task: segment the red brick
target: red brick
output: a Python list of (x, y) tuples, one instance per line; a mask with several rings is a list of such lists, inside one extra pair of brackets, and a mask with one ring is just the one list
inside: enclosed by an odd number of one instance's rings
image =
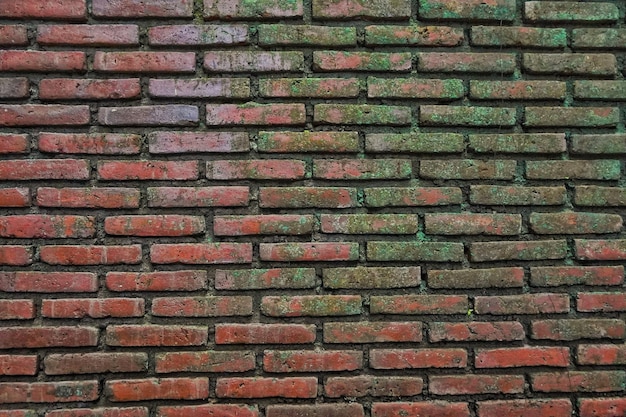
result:
[(86, 70), (86, 57), (84, 52), (66, 51), (48, 51), (4, 50), (0, 52), (0, 71), (13, 72), (42, 72), (46, 73), (53, 72), (77, 72)]
[(626, 414), (626, 398), (620, 397), (622, 398), (606, 398), (580, 399), (579, 402), (580, 417), (620, 417)]
[(382, 397), (386, 396), (391, 397), (412, 396), (421, 394), (423, 389), (423, 382), (422, 378), (416, 377), (396, 377), (374, 376), (357, 376), (355, 377), (333, 377), (327, 378), (324, 385), (325, 395), (332, 398), (345, 397), (363, 397), (369, 395), (375, 397)]
[(260, 269), (256, 268), (254, 269), (228, 270), (216, 270), (214, 286), (218, 290), (239, 290), (262, 289), (279, 288), (283, 289), (290, 288), (313, 288), (316, 284), (316, 278), (315, 269), (311, 268), (278, 268)]
[(478, 407), (478, 417), (499, 417), (503, 416), (512, 417), (571, 417), (573, 408), (569, 400), (565, 399), (535, 400), (524, 400), (486, 401), (481, 401), (477, 403)]
[(82, 408), (66, 409), (51, 410), (45, 413), (46, 417), (149, 417), (149, 410), (145, 407), (129, 407), (127, 408)]
[(467, 366), (467, 352), (463, 349), (390, 349), (388, 350), (374, 349), (370, 351), (370, 367), (374, 369), (405, 369), (428, 368), (463, 368)]
[(0, 328), (0, 349), (21, 348), (77, 347), (92, 346), (97, 346), (99, 332), (97, 328), (72, 326), (60, 326), (58, 327), (27, 327), (29, 328), (8, 327)]
[(47, 403), (80, 402), (93, 401), (98, 399), (99, 395), (99, 384), (97, 380), (90, 381), (90, 380), (85, 381), (34, 382), (36, 383), (14, 382), (0, 383), (0, 404), (23, 403)]
[(512, 347), (510, 348), (478, 349), (475, 354), (475, 364), (476, 368), (505, 368), (535, 366), (568, 367), (570, 363), (569, 349), (565, 347)]
[(27, 246), (5, 245), (0, 245), (0, 265), (6, 265), (19, 266), (28, 265), (32, 263), (32, 248)]
[(195, 45), (236, 45), (247, 44), (249, 40), (248, 31), (248, 27), (244, 25), (169, 25), (165, 26), (156, 26), (148, 29), (149, 44), (162, 46), (167, 45), (178, 45), (182, 46)]
[(464, 295), (408, 295), (386, 296), (373, 295), (370, 299), (370, 314), (407, 314), (411, 315), (420, 314), (455, 314), (466, 313), (468, 306), (468, 297)]
[(108, 272), (106, 276), (106, 285), (109, 290), (116, 292), (139, 291), (193, 291), (207, 288), (207, 271), (168, 271), (146, 272)]
[(327, 71), (331, 72), (340, 71), (376, 71), (385, 72), (389, 71), (398, 72), (407, 72), (411, 70), (412, 66), (412, 57), (410, 53), (359, 52), (328, 51), (313, 51), (313, 67), (314, 71)]
[(0, 320), (22, 320), (33, 319), (35, 316), (35, 308), (33, 300), (8, 299), (6, 300), (0, 300)]
[(186, 236), (200, 234), (205, 231), (205, 222), (204, 217), (198, 216), (174, 215), (133, 215), (129, 216), (119, 216), (105, 217), (104, 226), (105, 233), (110, 235), (133, 236), (147, 237), (170, 236)]
[(114, 246), (81, 246), (58, 245), (54, 246), (40, 246), (40, 260), (51, 265), (103, 265), (126, 264), (137, 264), (141, 262), (142, 257), (140, 245)]
[(206, 105), (206, 121), (207, 125), (215, 126), (234, 125), (304, 125), (306, 118), (306, 113), (304, 104), (262, 104), (250, 102), (242, 105), (232, 104), (210, 104)]
[(12, 99), (25, 98), (29, 97), (30, 93), (30, 87), (29, 80), (24, 77), (17, 77), (15, 78), (0, 78), (0, 98), (5, 99)]
[(174, 325), (170, 326), (158, 325), (109, 325), (106, 330), (106, 344), (110, 346), (123, 346), (128, 347), (151, 346), (200, 346), (206, 344), (208, 333), (208, 329), (204, 326), (188, 326)]
[(567, 372), (539, 373), (530, 375), (532, 390), (536, 392), (604, 392), (623, 391), (624, 384), (626, 383), (626, 371), (590, 371), (586, 372), (578, 371), (569, 371)]
[(578, 345), (577, 356), (577, 363), (581, 365), (626, 365), (626, 344), (622, 344), (616, 345), (612, 344), (584, 345)]
[(304, 65), (304, 57), (302, 52), (290, 51), (271, 52), (269, 51), (212, 51), (205, 53), (203, 66), (208, 73), (252, 72), (289, 72), (300, 71)]
[(169, 17), (191, 17), (193, 10), (193, 0), (178, 0), (174, 2), (167, 0), (93, 0), (92, 11), (93, 15), (97, 17), (141, 18), (152, 17), (158, 18)]
[(103, 52), (97, 51), (94, 57), (94, 70), (104, 72), (131, 73), (193, 73), (195, 70), (195, 64), (196, 58), (194, 52)]
[(323, 324), (324, 338), (324, 343), (347, 343), (351, 344), (370, 343), (399, 342), (422, 342), (422, 323), (417, 322), (327, 322)]
[(47, 375), (88, 374), (97, 373), (113, 373), (136, 372), (143, 372), (147, 370), (148, 366), (148, 355), (145, 353), (77, 353), (75, 354), (53, 354), (47, 355), (44, 361), (45, 372)]
[(455, 204), (460, 204), (462, 200), (461, 188), (451, 187), (417, 187), (413, 188), (393, 187), (379, 187), (377, 188), (365, 188), (365, 205), (369, 207), (428, 206), (435, 206)]
[(5, 376), (9, 375), (13, 376), (20, 375), (36, 375), (38, 370), (37, 361), (37, 355), (0, 355), (0, 375)]
[(404, 402), (372, 403), (372, 417), (396, 417), (425, 415), (435, 417), (470, 417), (470, 412), (467, 403), (463, 402), (428, 401), (430, 402)]
[(429, 392), (436, 395), (466, 395), (489, 394), (520, 394), (524, 393), (525, 381), (524, 377), (520, 375), (464, 375), (454, 376), (451, 375), (447, 376), (431, 376), (429, 379)]
[(162, 379), (152, 378), (147, 379), (128, 380), (120, 380), (106, 381), (104, 389), (106, 395), (111, 402), (117, 402), (159, 400), (193, 400), (206, 399), (209, 395), (209, 382), (208, 378), (166, 378)]
[(345, 404), (330, 403), (328, 404), (302, 405), (271, 405), (266, 408), (266, 417), (354, 417), (364, 417), (363, 406), (355, 403)]
[(208, 79), (150, 79), (149, 88), (149, 93), (151, 97), (168, 98), (250, 98), (250, 84), (248, 79), (240, 78), (210, 78)]
[[(23, 105), (0, 105), (0, 126), (80, 126), (89, 124), (90, 118), (89, 106), (83, 105), (74, 106), (68, 105), (54, 105), (27, 104)], [(62, 163), (62, 161), (57, 162)]]
[(251, 215), (247, 216), (214, 216), (213, 222), (214, 226), (214, 235), (219, 236), (267, 235), (300, 235), (312, 233), (314, 224), (314, 217), (309, 215)]
[(273, 19), (294, 18), (303, 16), (303, 4), (302, 0), (297, 0), (286, 3), (276, 0), (257, 0), (253, 2), (248, 2), (244, 0), (204, 0), (204, 17), (213, 20), (217, 20), (250, 19), (254, 20), (261, 19)]
[(186, 180), (197, 179), (199, 174), (197, 161), (165, 161), (151, 160), (149, 161), (100, 161), (98, 164), (98, 175), (100, 179), (107, 180)]
[(155, 132), (148, 135), (149, 143), (149, 151), (153, 154), (199, 153), (215, 153), (248, 152), (250, 147), (248, 134), (243, 132)]
[(250, 316), (253, 312), (252, 298), (247, 296), (206, 296), (202, 297), (177, 297), (157, 298), (153, 299), (152, 306), (152, 312), (153, 316), (171, 317), (212, 317), (235, 316)]
[(325, 372), (354, 371), (363, 367), (363, 354), (359, 351), (343, 351), (333, 350), (331, 351), (265, 351), (263, 357), (263, 368), (265, 372), (279, 373), (288, 372)]
[(357, 193), (355, 188), (329, 187), (261, 187), (259, 191), (259, 203), (260, 207), (269, 208), (306, 208), (310, 207), (323, 208), (340, 208), (353, 207), (357, 205)]
[(254, 352), (246, 351), (203, 351), (201, 352), (175, 352), (157, 353), (155, 356), (155, 372), (160, 373), (187, 372), (197, 372), (201, 373), (212, 372), (220, 373), (227, 372), (243, 372), (255, 369), (255, 356)]
[(213, 187), (149, 187), (147, 192), (148, 202), (148, 207), (230, 207), (247, 206), (249, 202), (250, 196), (249, 188), (244, 186), (216, 186)]
[(279, 159), (281, 160), (227, 160), (211, 161), (206, 163), (206, 175), (208, 179), (219, 180), (236, 180), (241, 179), (264, 180), (296, 180), (305, 178), (306, 168), (306, 163), (303, 161)]
[(429, 338), (431, 342), (439, 342), (448, 341), (457, 342), (480, 341), (506, 341), (523, 340), (525, 336), (524, 328), (520, 322), (479, 322), (457, 323), (433, 322), (429, 323)]
[(97, 278), (95, 273), (85, 272), (50, 272), (28, 271), (17, 271), (15, 272), (4, 272), (0, 273), (0, 290), (7, 292), (38, 292), (43, 293), (66, 292), (96, 292), (98, 288)]
[(87, 8), (85, 0), (34, 0), (26, 2), (17, 2), (13, 0), (0, 0), (0, 16), (10, 18), (52, 19), (75, 20), (85, 20)]
[(17, 409), (13, 410), (0, 410), (0, 417), (37, 417), (38, 415), (36, 411), (34, 410), (20, 410)]
[(5, 188), (1, 189), (0, 198), (0, 207), (28, 207), (31, 205), (30, 190), (27, 188), (23, 188)]
[(626, 259), (626, 240), (588, 240), (579, 239), (575, 240), (576, 258), (584, 260), (594, 260), (601, 261)]
[(144, 313), (144, 300), (140, 299), (126, 298), (102, 298), (92, 299), (57, 299), (53, 300), (47, 299), (43, 300), (41, 313), (43, 317), (58, 318), (70, 318), (74, 319), (83, 318), (132, 317), (141, 317)]
[(17, 215), (13, 216), (6, 216), (0, 217), (0, 237), (27, 238), (85, 238), (94, 236), (95, 232), (94, 218), (89, 216), (77, 216), (69, 215), (65, 216), (57, 215)]
[(27, 31), (26, 26), (22, 25), (0, 25), (0, 45), (19, 46), (25, 45), (29, 44)]
[(339, 243), (329, 242), (307, 243), (294, 243), (260, 243), (260, 258), (265, 261), (290, 262), (336, 261), (351, 261), (358, 259), (358, 243)]
[(361, 313), (361, 297), (357, 295), (304, 295), (300, 296), (266, 296), (261, 299), (261, 313), (267, 316), (278, 317), (322, 316), (337, 316), (356, 315)]
[(155, 244), (150, 247), (150, 258), (153, 263), (162, 264), (178, 263), (189, 264), (221, 264), (248, 263), (252, 262), (252, 245), (249, 243), (208, 243), (204, 244)]
[(544, 320), (533, 321), (531, 324), (532, 336), (533, 339), (539, 339), (567, 341), (581, 339), (623, 339), (626, 335), (626, 326), (623, 320), (613, 319), (586, 319), (580, 318), (578, 319)]
[(107, 154), (111, 155), (122, 154), (139, 154), (141, 146), (141, 138), (139, 135), (125, 134), (73, 134), (51, 133), (40, 133), (38, 141), (38, 148), (41, 152), (75, 154)]
[(626, 294), (619, 292), (615, 292), (613, 293), (578, 293), (577, 298), (577, 311), (588, 312), (617, 312), (626, 311)]
[(12, 154), (10, 153), (24, 154), (29, 153), (30, 149), (30, 139), (28, 135), (22, 134), (0, 134), (0, 154)]
[(70, 180), (85, 180), (90, 178), (90, 171), (88, 161), (84, 160), (66, 159), (39, 159), (37, 160), (8, 160), (0, 161), (0, 180), (16, 180), (20, 181), (33, 180), (59, 180), (63, 179)]
[(157, 417), (201, 417), (224, 416), (251, 417), (259, 417), (257, 406), (228, 404), (201, 404), (203, 405), (185, 406), (161, 406), (157, 407)]
[(314, 325), (294, 324), (216, 324), (215, 329), (215, 344), (306, 344), (314, 342), (316, 337)]
[(273, 397), (292, 398), (315, 398), (317, 395), (317, 378), (311, 377), (281, 378), (270, 378), (253, 377), (249, 378), (218, 378), (216, 386), (216, 396), (219, 398), (269, 398)]
[(44, 207), (92, 208), (102, 208), (106, 209), (119, 208), (135, 208), (139, 207), (139, 201), (140, 193), (137, 189), (117, 187), (108, 188), (104, 187), (74, 188), (69, 187), (67, 188), (38, 188), (36, 200), (38, 205)]
[[(110, 79), (106, 80), (96, 79), (43, 79), (39, 85), (39, 97), (44, 100), (71, 100), (75, 99), (84, 100), (102, 100), (113, 99), (117, 100), (135, 98), (140, 95), (140, 88), (139, 79)], [(102, 134), (101, 137), (107, 137)]]
[(92, 25), (39, 25), (37, 28), (37, 42), (42, 45), (63, 45), (86, 46), (127, 46), (139, 44), (139, 30), (137, 25)]

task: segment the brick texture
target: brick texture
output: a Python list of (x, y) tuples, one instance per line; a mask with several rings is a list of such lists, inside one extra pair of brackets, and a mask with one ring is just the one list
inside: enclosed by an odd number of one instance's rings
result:
[(0, 0), (0, 417), (626, 417), (626, 295), (624, 273), (626, 258), (626, 20), (626, 1), (614, 0)]

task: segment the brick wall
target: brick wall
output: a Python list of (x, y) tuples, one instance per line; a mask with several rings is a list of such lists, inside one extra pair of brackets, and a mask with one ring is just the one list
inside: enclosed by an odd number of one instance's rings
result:
[(624, 284), (626, 244), (622, 217), (626, 206), (625, 119), (626, 4), (621, 1), (399, 0), (0, 0), (0, 417), (569, 417), (626, 416), (626, 294)]

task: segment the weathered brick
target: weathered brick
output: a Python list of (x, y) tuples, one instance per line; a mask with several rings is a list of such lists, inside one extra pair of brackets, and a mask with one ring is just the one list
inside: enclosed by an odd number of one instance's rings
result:
[(478, 349), (475, 354), (475, 362), (477, 368), (503, 368), (536, 366), (567, 367), (570, 365), (569, 354), (569, 349), (565, 347), (512, 347), (508, 348)]
[(611, 49), (609, 50), (624, 49), (626, 38), (626, 30), (619, 28), (578, 28), (572, 30), (572, 48)]
[(308, 45), (323, 46), (356, 46), (356, 29), (353, 27), (332, 27), (308, 25), (291, 25), (277, 24), (269, 25), (266, 24), (258, 26), (258, 39), (259, 45), (297, 45), (304, 46)]
[(603, 392), (622, 391), (625, 383), (626, 385), (626, 372), (622, 371), (570, 371), (566, 372), (544, 373), (531, 374), (531, 383), (532, 389), (536, 392)]
[(581, 186), (575, 187), (575, 197), (574, 201), (576, 205), (581, 206), (614, 207), (626, 206), (626, 189), (619, 187)]
[(313, 70), (318, 71), (371, 71), (386, 72), (390, 71), (397, 72), (408, 72), (412, 66), (412, 57), (410, 53), (357, 52), (337, 51), (313, 51)]
[[(277, 131), (273, 132), (265, 131), (260, 131), (257, 140), (257, 148), (258, 152), (277, 153), (329, 152), (333, 153), (348, 152), (358, 152), (360, 147), (357, 132), (333, 132), (321, 131), (287, 132)], [(316, 95), (312, 91), (310, 95)]]
[(626, 334), (626, 327), (623, 320), (615, 319), (562, 319), (558, 320), (543, 320), (533, 321), (531, 327), (531, 338), (539, 340), (547, 340), (568, 341), (582, 339), (623, 339)]
[(498, 0), (489, 2), (485, 2), (480, 0), (425, 0), (420, 2), (419, 11), (419, 17), (426, 19), (449, 20), (474, 20), (510, 21), (515, 18), (516, 4), (514, 0)]
[(272, 208), (305, 208), (309, 207), (324, 208), (340, 208), (353, 207), (357, 205), (357, 192), (355, 188), (330, 187), (261, 187), (259, 195), (260, 207)]
[(372, 0), (368, 1), (362, 0), (350, 0), (346, 1), (338, 0), (313, 0), (313, 17), (317, 19), (352, 19), (356, 18), (375, 19), (386, 19), (403, 20), (408, 19), (411, 15), (411, 5), (409, 1), (405, 0)]
[(51, 265), (104, 265), (127, 264), (140, 264), (142, 256), (140, 245), (121, 245), (117, 246), (89, 245), (80, 246), (76, 245), (56, 245), (52, 246), (40, 246), (39, 253), (39, 257), (41, 261)]
[(204, 69), (209, 72), (215, 72), (219, 73), (228, 72), (289, 72), (300, 71), (304, 65), (304, 57), (302, 52), (290, 51), (271, 52), (261, 51), (211, 51), (204, 54)]
[(155, 358), (156, 365), (155, 370), (158, 373), (189, 372), (196, 372), (200, 373), (211, 372), (243, 372), (255, 369), (255, 356), (253, 352), (247, 351), (202, 351), (200, 352), (174, 352), (156, 353)]
[(358, 243), (338, 243), (332, 242), (300, 243), (293, 242), (291, 243), (260, 243), (260, 258), (265, 261), (288, 262), (334, 261), (353, 261), (358, 259), (359, 255), (359, 248)]
[(365, 188), (365, 205), (369, 207), (385, 207), (408, 206), (435, 206), (460, 204), (462, 200), (461, 188), (451, 187), (416, 187), (412, 188), (392, 187), (381, 187), (379, 188)]
[(467, 312), (468, 300), (467, 296), (455, 295), (414, 295), (384, 296), (372, 295), (370, 299), (370, 314), (402, 314), (413, 315), (436, 314), (454, 314), (463, 313)]
[(469, 134), (469, 148), (475, 152), (482, 153), (537, 153), (542, 154), (561, 153), (566, 151), (566, 142), (564, 134), (548, 133), (535, 133), (531, 134)]
[(531, 274), (530, 283), (532, 286), (545, 287), (552, 287), (565, 285), (569, 286), (574, 285), (604, 286), (619, 285), (624, 282), (624, 268), (621, 266), (593, 266), (583, 267), (577, 266), (575, 267), (531, 267)]
[[(35, 316), (35, 308), (33, 300), (8, 299), (6, 300), (0, 300), (0, 320), (24, 320), (33, 319)], [(2, 360), (0, 358), (0, 373), (1, 375), (5, 367), (1, 365)]]
[(577, 353), (577, 363), (583, 365), (626, 365), (626, 344), (615, 345), (611, 344), (598, 344), (594, 345), (588, 344), (582, 344), (578, 346)]
[(563, 212), (559, 213), (532, 213), (530, 216), (530, 225), (532, 230), (538, 234), (590, 234), (615, 233), (621, 231), (623, 223), (621, 216), (616, 214), (596, 213), (572, 213)]
[(304, 179), (306, 172), (306, 165), (305, 161), (295, 160), (274, 159), (276, 160), (223, 160), (206, 162), (206, 177), (213, 180), (233, 180), (242, 179), (265, 180), (291, 180)]
[(27, 2), (16, 2), (12, 0), (0, 0), (0, 16), (7, 18), (18, 18), (27, 19), (25, 18), (48, 20), (62, 19), (73, 20), (85, 20), (87, 8), (85, 0), (35, 0)]
[(497, 242), (474, 242), (470, 244), (471, 259), (476, 262), (483, 262), (505, 260), (519, 260), (523, 261), (557, 259), (564, 259), (567, 254), (567, 242), (564, 240), (540, 240), (536, 241), (519, 241)]
[(22, 25), (0, 25), (0, 45), (15, 46), (21, 46), (29, 44), (27, 31), (26, 26)]
[(399, 133), (378, 133), (366, 134), (365, 147), (367, 152), (412, 153), (459, 153), (463, 151), (465, 147), (462, 134), (452, 133), (422, 133), (414, 132), (405, 134)]
[(198, 107), (189, 105), (174, 105), (137, 106), (131, 107), (100, 107), (98, 113), (98, 121), (101, 125), (108, 126), (196, 126), (199, 122), (199, 114)]
[(105, 233), (110, 235), (133, 236), (149, 237), (158, 236), (183, 236), (194, 235), (204, 233), (205, 229), (205, 219), (201, 216), (171, 215), (133, 215), (129, 216), (113, 216), (104, 218), (104, 229)]
[(481, 322), (459, 323), (431, 322), (429, 325), (429, 340), (432, 342), (446, 342), (444, 341), (457, 342), (490, 341), (506, 341), (523, 340), (525, 336), (524, 327), (518, 322)]
[(577, 311), (590, 312), (615, 312), (626, 311), (626, 298), (623, 294), (615, 292), (616, 293), (607, 293), (604, 292), (600, 293), (578, 293), (577, 298)]
[(490, 160), (464, 159), (462, 160), (424, 160), (420, 161), (420, 176), (429, 179), (456, 179), (467, 180), (478, 179), (509, 180), (515, 177), (516, 161), (512, 160)]
[(76, 134), (54, 133), (40, 133), (38, 139), (38, 148), (41, 152), (52, 153), (77, 154), (129, 155), (140, 153), (141, 147), (141, 136), (134, 134), (109, 134), (105, 133), (101, 134)]
[(186, 270), (180, 270), (177, 271), (137, 272), (108, 272), (106, 275), (106, 287), (111, 291), (117, 292), (138, 291), (190, 291), (206, 289), (208, 279), (206, 271)]
[(567, 417), (571, 416), (573, 409), (571, 402), (567, 399), (523, 399), (521, 400), (481, 401), (477, 403), (479, 416), (482, 417), (497, 417), (505, 415), (509, 417)]
[(209, 395), (209, 382), (208, 378), (147, 378), (149, 379), (125, 380), (112, 380), (105, 382), (104, 390), (104, 394), (112, 402), (140, 401), (155, 400), (193, 400), (206, 399)]
[(617, 73), (617, 63), (615, 55), (609, 54), (553, 54), (523, 53), (523, 70), (529, 73), (534, 74), (568, 75), (611, 76)]
[(42, 302), (41, 314), (43, 317), (80, 319), (85, 318), (103, 318), (112, 317), (116, 318), (133, 317), (141, 317), (144, 313), (144, 299), (118, 298), (78, 299), (71, 299), (57, 299), (53, 300), (47, 299)]
[(374, 369), (406, 369), (429, 368), (464, 368), (467, 364), (467, 352), (463, 349), (372, 349), (370, 352), (370, 367)]
[(252, 260), (252, 245), (249, 243), (202, 243), (195, 244), (191, 243), (182, 243), (180, 244), (153, 244), (150, 248), (150, 258), (153, 263), (164, 264), (178, 263), (187, 264), (219, 264), (242, 263), (250, 263)]
[(514, 54), (504, 53), (485, 53), (447, 52), (423, 52), (417, 54), (418, 58), (418, 70), (422, 72), (468, 73), (479, 73), (510, 74), (514, 72), (517, 66)]
[(525, 112), (524, 125), (534, 127), (554, 126), (558, 127), (563, 126), (586, 127), (606, 127), (615, 126), (619, 121), (619, 109), (616, 107), (585, 107), (571, 108), (549, 107), (526, 107)]
[(204, 297), (177, 297), (157, 298), (153, 299), (152, 306), (152, 313), (154, 316), (167, 317), (209, 317), (232, 316), (248, 316), (252, 315), (252, 298), (245, 296), (208, 296)]
[(465, 96), (465, 88), (461, 79), (446, 79), (442, 80), (436, 79), (404, 78), (380, 78), (370, 77), (367, 79), (368, 89), (368, 97), (373, 98), (394, 98), (435, 99), (441, 101), (451, 101)]
[(380, 26), (365, 26), (365, 43), (368, 45), (404, 45), (427, 46), (456, 46), (462, 43), (464, 39), (463, 31), (459, 28), (444, 26), (419, 26), (415, 25), (401, 26)]
[(395, 288), (414, 287), (418, 286), (421, 280), (420, 276), (421, 272), (419, 267), (366, 267), (360, 266), (353, 268), (323, 268), (323, 275), (324, 287), (340, 289), (347, 288), (357, 288), (361, 289), (370, 288)]
[(116, 408), (108, 407), (106, 408), (84, 408), (62, 409), (57, 409), (46, 412), (46, 417), (123, 417), (149, 417), (149, 410), (145, 407), (130, 407)]
[(474, 299), (474, 311), (478, 314), (505, 315), (543, 314), (558, 313), (566, 313), (570, 310), (569, 296), (566, 294), (550, 293), (532, 293), (534, 294), (487, 296), (476, 296)]
[(302, 0), (296, 0), (285, 2), (278, 0), (259, 0), (252, 2), (241, 0), (204, 0), (204, 17), (213, 20), (218, 20), (249, 19), (256, 20), (292, 18), (303, 17), (303, 4)]
[(106, 80), (94, 79), (43, 79), (39, 85), (39, 97), (44, 100), (72, 100), (76, 99), (85, 100), (108, 100), (113, 99), (117, 100), (135, 98), (140, 95), (140, 88), (139, 79), (110, 79)]
[(576, 258), (584, 260), (619, 260), (626, 259), (626, 240), (622, 239), (614, 240), (592, 240), (576, 239), (575, 244)]
[[(274, 78), (259, 80), (259, 94), (264, 97), (278, 97), (282, 98), (293, 97), (302, 98), (317, 97), (324, 98), (347, 97), (357, 97), (360, 90), (358, 79), (354, 78)], [(311, 132), (310, 133), (320, 134), (324, 132)]]
[(425, 214), (425, 231), (427, 234), (450, 235), (517, 235), (521, 233), (521, 216), (513, 214)]
[(97, 380), (87, 380), (83, 381), (32, 382), (34, 383), (20, 382), (10, 382), (0, 383), (0, 404), (25, 403), (53, 403), (76, 402), (84, 402), (97, 400), (99, 396), (99, 384)]
[(464, 258), (464, 249), (462, 243), (450, 242), (385, 242), (367, 241), (367, 259), (374, 261), (413, 261), (436, 262), (461, 262)]
[(124, 25), (120, 24), (104, 25), (91, 25), (39, 25), (37, 28), (37, 42), (42, 45), (62, 45), (85, 46), (101, 46), (105, 47), (114, 46), (131, 46), (139, 44), (139, 30), (138, 26), (133, 24)]
[(235, 104), (210, 104), (206, 105), (206, 121), (207, 125), (215, 126), (232, 125), (304, 125), (306, 117), (306, 113), (304, 104), (263, 104), (251, 102), (239, 105)]
[(613, 398), (599, 398), (579, 399), (579, 408), (581, 417), (618, 417), (626, 412), (626, 398), (620, 397)]
[(129, 73), (191, 73), (195, 72), (196, 57), (194, 52), (105, 52), (97, 51), (94, 57), (94, 70), (102, 72)]
[(526, 166), (526, 177), (529, 179), (579, 179), (602, 180), (612, 180), (620, 178), (620, 164), (618, 160), (552, 160), (550, 161), (527, 161)]
[(326, 351), (270, 351), (264, 351), (263, 360), (263, 368), (265, 372), (278, 372), (282, 373), (297, 372), (329, 372), (350, 371), (361, 369), (363, 365), (363, 353), (359, 351), (342, 351), (338, 350)]
[(450, 375), (446, 376), (432, 376), (429, 380), (429, 391), (436, 395), (466, 395), (489, 394), (520, 394), (524, 392), (525, 381), (523, 376), (515, 375), (461, 375), (457, 376)]
[(98, 208), (110, 209), (115, 208), (135, 208), (139, 207), (139, 200), (140, 194), (139, 190), (131, 188), (115, 187), (103, 187), (73, 188), (69, 187), (63, 188), (45, 188), (38, 188), (36, 200), (38, 205), (44, 207), (60, 207), (83, 208), (87, 209)]
[(295, 324), (216, 324), (215, 329), (215, 344), (306, 344), (313, 343), (316, 337), (315, 332), (315, 325)]
[(313, 288), (316, 283), (316, 277), (314, 268), (273, 268), (271, 269), (233, 270), (216, 270), (215, 275), (215, 288), (218, 290), (243, 290), (266, 289), (274, 288), (281, 289), (288, 289)]
[(112, 1), (108, 0), (93, 0), (92, 9), (93, 15), (97, 17), (114, 18), (144, 18), (153, 17), (157, 18), (170, 17), (191, 17), (193, 10), (193, 0), (178, 0), (174, 3), (167, 0), (116, 0)]
[(605, 22), (614, 22), (619, 19), (619, 10), (615, 4), (604, 2), (587, 3), (554, 1), (527, 1), (524, 5), (524, 15), (525, 19), (531, 22), (586, 22), (590, 23)]
[(244, 186), (216, 186), (212, 187), (151, 187), (147, 188), (148, 207), (227, 207), (248, 206), (250, 195), (249, 188)]
[(0, 106), (0, 126), (5, 127), (34, 126), (83, 126), (89, 124), (90, 118), (89, 107), (85, 105), (43, 105), (39, 104), (9, 105), (4, 104)]
[(28, 215), (0, 216), (0, 236), (5, 237), (30, 239), (39, 238), (49, 239), (64, 238), (86, 238), (95, 236), (95, 218), (91, 216), (61, 215), (41, 215), (34, 214)]
[(313, 167), (313, 178), (340, 180), (374, 180), (410, 178), (412, 171), (410, 160), (402, 159), (373, 159), (367, 160), (363, 159), (359, 160), (349, 159), (339, 159), (335, 160), (314, 160)]
[(509, 186), (477, 185), (470, 185), (470, 202), (483, 205), (497, 205), (512, 206), (519, 205), (523, 206), (530, 205), (537, 205), (541, 206), (548, 205), (561, 205), (565, 203), (566, 199), (566, 191), (565, 187), (531, 187)]
[(187, 326), (175, 325), (171, 326), (159, 325), (109, 325), (106, 329), (106, 344), (110, 346), (138, 347), (141, 346), (200, 346), (206, 343), (208, 335), (208, 329), (204, 326)]
[(470, 98), (478, 99), (497, 100), (549, 100), (564, 99), (566, 91), (566, 83), (557, 81), (484, 81), (472, 80), (470, 83)]
[(506, 268), (474, 269), (448, 270), (428, 270), (428, 286), (432, 288), (503, 288), (522, 287), (524, 282), (524, 272), (522, 268), (516, 267), (510, 267)]
[(9, 133), (7, 134), (0, 134), (0, 154), (9, 154), (13, 153), (20, 154), (24, 154), (29, 153), (30, 149), (30, 143), (29, 136), (24, 134), (13, 134)]
[(22, 349), (27, 348), (73, 347), (97, 346), (99, 329), (91, 327), (69, 326), (57, 326), (53, 327), (41, 326), (22, 328), (14, 327), (6, 327), (0, 328), (0, 348), (5, 349), (18, 348)]
[(265, 235), (300, 235), (313, 233), (314, 220), (313, 216), (301, 215), (250, 215), (248, 216), (215, 216), (213, 221), (214, 225), (214, 235), (219, 236)]
[(86, 353), (50, 354), (45, 357), (44, 366), (46, 375), (90, 374), (95, 373), (111, 373), (142, 372), (146, 371), (148, 367), (148, 355), (145, 353), (125, 353)]
[(308, 405), (271, 405), (266, 408), (266, 417), (288, 417), (292, 416), (303, 417), (317, 417), (321, 416), (328, 417), (364, 417), (364, 413), (363, 406), (357, 403), (339, 404), (322, 404)]
[(626, 81), (597, 81), (587, 80), (585, 81), (574, 81), (574, 98), (584, 99), (614, 101), (622, 101), (626, 100)]
[(207, 79), (150, 79), (149, 86), (149, 93), (152, 97), (165, 98), (250, 98), (250, 83), (248, 79), (236, 78), (209, 78)]
[(399, 106), (358, 105), (347, 104), (317, 104), (314, 108), (314, 122), (321, 124), (343, 124), (370, 125), (407, 125), (411, 123), (411, 112), (409, 107)]
[(303, 295), (301, 296), (266, 296), (262, 298), (260, 309), (262, 314), (271, 317), (292, 317), (311, 316), (315, 317), (359, 315), (362, 310), (361, 306), (362, 302), (361, 297), (357, 295)]
[(348, 343), (352, 344), (359, 343), (402, 342), (418, 342), (422, 341), (422, 323), (416, 322), (340, 322), (334, 323), (324, 323), (324, 343)]
[(511, 26), (473, 26), (471, 29), (471, 44), (476, 46), (495, 47), (525, 47), (548, 48), (564, 48), (567, 44), (567, 33), (565, 28), (546, 28)]
[(196, 161), (164, 161), (153, 160), (149, 161), (100, 161), (98, 164), (98, 175), (100, 179), (107, 180), (184, 180), (197, 179), (199, 174), (197, 163)]
[(240, 45), (249, 43), (248, 27), (244, 25), (169, 25), (165, 26), (155, 26), (148, 29), (148, 36), (150, 45), (159, 46), (203, 46), (226, 45)]
[(601, 155), (606, 154), (621, 154), (626, 153), (626, 134), (593, 134), (587, 135), (573, 134), (571, 140), (571, 152), (574, 154), (597, 154)]
[(22, 77), (17, 77), (13, 78), (0, 78), (0, 98), (5, 99), (10, 99), (27, 98), (30, 94), (30, 87), (28, 78)]
[(317, 394), (317, 378), (313, 377), (270, 378), (254, 377), (246, 378), (218, 378), (216, 386), (216, 396), (219, 398), (270, 398), (274, 397), (289, 398), (315, 398)]
[(412, 396), (421, 394), (423, 389), (423, 382), (422, 378), (416, 377), (397, 377), (375, 376), (358, 376), (354, 377), (328, 377), (324, 385), (325, 395), (332, 398), (345, 397), (362, 397), (366, 396), (381, 397), (391, 397)]

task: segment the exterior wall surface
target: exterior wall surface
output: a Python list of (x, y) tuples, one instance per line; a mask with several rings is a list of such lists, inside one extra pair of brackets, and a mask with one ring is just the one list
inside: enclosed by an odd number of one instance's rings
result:
[(626, 203), (626, 30), (624, 1), (427, 0), (0, 0), (0, 417), (626, 417), (626, 236), (623, 225)]

